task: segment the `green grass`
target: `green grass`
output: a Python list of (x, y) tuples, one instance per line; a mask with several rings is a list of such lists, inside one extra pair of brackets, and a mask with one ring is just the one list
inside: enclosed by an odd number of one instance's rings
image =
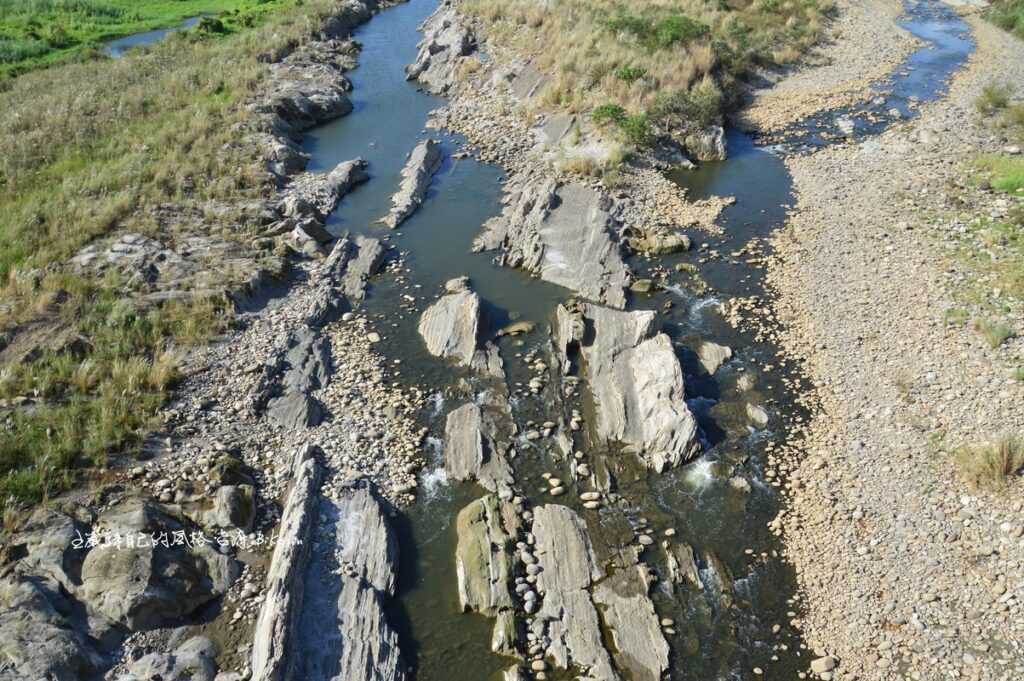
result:
[(984, 175), (991, 187), (997, 191), (1010, 194), (1018, 194), (1024, 191), (1024, 158), (1016, 156), (987, 155), (976, 160), (975, 165)]
[(1013, 33), (1019, 37), (1024, 38), (1024, 0), (993, 0), (986, 16), (994, 23), (1009, 32)]
[[(261, 12), (251, 29), (240, 31), (232, 18), (227, 35), (175, 35), (140, 54), (119, 60), (80, 60), (24, 73), (0, 86), (0, 311), (0, 331), (17, 341), (19, 330), (50, 323), (73, 331), (83, 342), (43, 351), (26, 363), (0, 366), (0, 398), (9, 401), (1, 409), (8, 425), (0, 434), (0, 493), (10, 504), (37, 501), (81, 480), (83, 469), (104, 464), (113, 454), (131, 453), (144, 435), (173, 383), (178, 350), (222, 331), (231, 319), (217, 299), (141, 308), (131, 285), (112, 276), (97, 280), (67, 275), (57, 266), (93, 240), (121, 230), (155, 234), (173, 240), (195, 228), (187, 220), (159, 226), (154, 217), (157, 208), (169, 204), (202, 214), (212, 200), (229, 206), (273, 192), (259, 151), (243, 132), (257, 123), (247, 103), (261, 90), (270, 71), (267, 57), (310, 38), (335, 6), (334, 0), (306, 0), (302, 2), (234, 3)], [(260, 228), (234, 212), (207, 216), (200, 229), (246, 245)], [(182, 15), (195, 13), (198, 3), (184, 1), (159, 3), (120, 3), (124, 6), (176, 6)], [(231, 273), (223, 272), (223, 286), (236, 284)]]
[(963, 447), (955, 452), (955, 460), (961, 477), (970, 488), (998, 491), (1005, 489), (1010, 478), (1018, 475), (1024, 464), (1024, 439), (1012, 436), (1005, 436), (993, 443), (972, 447)]
[[(29, 70), (89, 55), (106, 40), (158, 28), (179, 25), (184, 18), (202, 15), (216, 15), (225, 33), (235, 31), (258, 24), (265, 14), (286, 4), (292, 3), (288, 0), (0, 0), (0, 78), (19, 74)], [(207, 28), (217, 28), (208, 21)]]

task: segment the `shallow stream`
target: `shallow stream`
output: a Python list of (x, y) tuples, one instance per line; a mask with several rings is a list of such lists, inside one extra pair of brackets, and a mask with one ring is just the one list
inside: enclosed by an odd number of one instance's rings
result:
[[(502, 170), (470, 159), (451, 160), (462, 140), (424, 128), (430, 111), (444, 105), (444, 100), (423, 93), (405, 79), (404, 67), (415, 60), (419, 24), (436, 8), (436, 0), (413, 0), (383, 12), (355, 33), (362, 47), (358, 68), (352, 72), (354, 112), (309, 133), (305, 149), (312, 154), (311, 170), (330, 170), (341, 161), (362, 157), (370, 162), (371, 180), (346, 197), (330, 220), (332, 231), (379, 236), (404, 254), (400, 274), (394, 266), (372, 283), (365, 307), (385, 336), (381, 346), (389, 360), (402, 360), (402, 379), (437, 390), (436, 410), (425, 415), (433, 432), (430, 464), (423, 470), (417, 504), (397, 518), (401, 539), (400, 592), (393, 618), (401, 630), (403, 652), (420, 681), (481, 681), (513, 663), (490, 652), (491, 619), (459, 612), (454, 561), (456, 512), (484, 492), (474, 485), (445, 481), (440, 441), (452, 386), (467, 375), (428, 355), (416, 331), (419, 312), (437, 297), (445, 280), (467, 274), (484, 302), (492, 331), (519, 317), (538, 323), (533, 334), (499, 341), (510, 382), (529, 380), (521, 354), (542, 346), (555, 306), (573, 296), (569, 291), (492, 263), (493, 254), (474, 254), (469, 250), (484, 221), (500, 212)], [(738, 202), (722, 215), (722, 236), (691, 235), (703, 248), (649, 262), (636, 257), (629, 263), (639, 274), (668, 269), (668, 289), (630, 299), (630, 309), (655, 309), (676, 346), (687, 377), (688, 400), (706, 435), (707, 452), (695, 462), (659, 475), (639, 470), (617, 477), (617, 491), (628, 500), (630, 520), (644, 518), (657, 533), (672, 527), (678, 539), (719, 558), (736, 583), (727, 599), (711, 587), (683, 599), (656, 583), (652, 593), (659, 616), (674, 618), (679, 633), (668, 638), (673, 651), (673, 680), (751, 679), (753, 667), (765, 668), (768, 678), (794, 678), (809, 662), (798, 656), (800, 640), (787, 625), (794, 589), (794, 574), (774, 553), (781, 548), (765, 527), (782, 501), (762, 473), (768, 449), (787, 437), (779, 413), (793, 417), (792, 391), (799, 389), (800, 377), (786, 370), (776, 348), (725, 322), (719, 305), (734, 297), (764, 296), (762, 270), (733, 255), (783, 224), (791, 197), (790, 180), (778, 148), (758, 147), (750, 137), (732, 130), (728, 139), (730, 160), (671, 175), (694, 199), (712, 195), (736, 196)], [(899, 109), (903, 118), (915, 113), (914, 103), (937, 98), (971, 48), (961, 19), (933, 2), (909, 3), (906, 27), (932, 45), (914, 53), (885, 86), (887, 94), (869, 110), (833, 112), (786, 133), (785, 151), (829, 143), (837, 116), (857, 119), (855, 135), (876, 133), (894, 119), (874, 120), (879, 110)], [(408, 153), (426, 135), (442, 141), (447, 158), (423, 206), (395, 232), (376, 222), (387, 213)], [(516, 442), (522, 453), (513, 462), (520, 486), (534, 504), (554, 502), (539, 492), (541, 470), (567, 478), (564, 462), (550, 458), (544, 448)], [(711, 378), (700, 369), (694, 351), (702, 339), (732, 347), (737, 355)], [(513, 398), (516, 421), (546, 421), (546, 406), (540, 398)], [(764, 406), (772, 416), (766, 430), (752, 430), (745, 415), (748, 401)], [(644, 559), (663, 573), (661, 549), (647, 551)], [(754, 375), (754, 391), (741, 391), (736, 384), (743, 375)], [(694, 264), (699, 277), (675, 272), (676, 263)], [(700, 577), (710, 585), (719, 577), (705, 570)], [(595, 516), (584, 516), (597, 533)]]

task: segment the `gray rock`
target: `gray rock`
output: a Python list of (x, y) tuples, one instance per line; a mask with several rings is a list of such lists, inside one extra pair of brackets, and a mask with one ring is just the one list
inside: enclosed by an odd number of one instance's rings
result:
[[(200, 606), (225, 593), (241, 572), (238, 563), (218, 550), (215, 544), (207, 541), (194, 542), (190, 539), (199, 529), (176, 509), (143, 499), (131, 498), (102, 513), (93, 529), (94, 534), (108, 537), (113, 541), (91, 548), (82, 564), (80, 596), (90, 611), (133, 630), (141, 630), (167, 625), (191, 614)], [(179, 544), (174, 541), (175, 533), (181, 533), (190, 540)], [(170, 538), (167, 547), (151, 538), (162, 536)], [(145, 536), (150, 541), (138, 541)]]
[(406, 68), (407, 79), (416, 80), (426, 89), (436, 94), (443, 94), (453, 85), (457, 70), (463, 58), (471, 54), (476, 50), (477, 42), (466, 18), (457, 11), (450, 0), (446, 0), (423, 24), (420, 28), (425, 38), (418, 44), (419, 52), (414, 63)]
[(758, 428), (765, 428), (769, 422), (769, 416), (766, 410), (760, 406), (749, 403), (746, 406), (746, 411), (748, 418), (753, 425)]
[(452, 359), (458, 364), (495, 377), (504, 377), (502, 362), (496, 346), (489, 342), (479, 344), (478, 339), (481, 333), (480, 299), (475, 292), (465, 289), (443, 296), (423, 313), (418, 326), (418, 330), (430, 353), (438, 357)]
[(546, 505), (535, 508), (532, 531), (540, 551), (538, 557), (542, 570), (537, 577), (537, 586), (545, 595), (540, 609), (534, 616), (533, 632), (550, 641), (545, 654), (560, 670), (580, 667), (588, 670), (588, 679), (616, 681), (620, 678), (615, 671), (609, 654), (603, 644), (599, 616), (590, 596), (590, 587), (604, 577), (604, 572), (598, 563), (585, 525), (575, 512), (564, 506)]
[(206, 637), (198, 636), (188, 640), (171, 653), (151, 653), (129, 664), (126, 672), (118, 677), (118, 681), (152, 681), (158, 679), (162, 681), (214, 681), (217, 673), (216, 659), (217, 649), (214, 643)]
[(519, 518), (512, 504), (506, 501), (499, 501), (496, 495), (490, 494), (464, 507), (457, 516), (458, 543), (456, 549), (456, 567), (460, 604), (464, 611), (471, 611), (495, 618), (500, 612), (512, 609), (514, 604), (509, 587), (514, 574), (512, 554), (513, 546), (520, 524)]
[(297, 681), (321, 681), (348, 679), (371, 681), (400, 681), (405, 678), (405, 667), (401, 658), (397, 633), (389, 623), (385, 614), (388, 599), (394, 595), (397, 579), (398, 544), (385, 519), (383, 510), (366, 482), (360, 482), (343, 490), (336, 499), (325, 499), (321, 504), (321, 524), (312, 560), (307, 564), (300, 640), (292, 642), (302, 657), (301, 672), (292, 677)]
[(702, 591), (703, 588), (693, 548), (687, 544), (681, 543), (671, 545), (667, 552), (667, 564), (670, 578), (674, 584), (685, 585)]
[[(660, 471), (692, 459), (701, 449), (696, 420), (686, 404), (682, 371), (668, 336), (655, 332), (656, 313), (652, 311), (623, 312), (591, 304), (581, 304), (577, 310), (559, 309), (556, 344), (563, 355), (563, 366), (571, 363), (570, 355), (577, 348), (584, 361), (596, 411), (595, 428), (597, 436), (606, 441), (626, 444), (636, 451), (649, 468)], [(588, 324), (593, 328), (593, 341), (582, 343), (581, 331)]]
[(731, 348), (708, 341), (704, 341), (700, 345), (697, 353), (701, 363), (707, 372), (712, 375), (727, 361), (732, 358), (732, 352)]
[(655, 231), (629, 240), (630, 245), (635, 251), (657, 255), (670, 254), (689, 250), (691, 246), (691, 240), (687, 235), (660, 231)]
[(302, 326), (284, 339), (283, 346), (276, 350), (266, 364), (257, 392), (256, 407), (257, 412), (265, 412), (270, 419), (284, 428), (291, 429), (317, 426), (323, 418), (321, 406), (313, 395), (313, 391), (326, 385), (330, 371), (330, 357), (326, 339), (310, 327)]
[(62, 592), (61, 586), (54, 580), (35, 576), (17, 577), (7, 575), (0, 579), (0, 681), (20, 681), (51, 678), (72, 680), (82, 678), (91, 678), (104, 668), (105, 660), (94, 647), (87, 636), (67, 618), (66, 614), (73, 611), (74, 605)]
[(349, 301), (355, 303), (364, 300), (368, 280), (379, 271), (384, 259), (384, 249), (379, 239), (360, 236), (356, 236), (354, 240), (355, 257), (349, 261), (343, 282), (343, 290)]
[(445, 430), (445, 465), (447, 474), (455, 480), (475, 480), (483, 487), (493, 492), (509, 488), (513, 482), (512, 470), (506, 458), (508, 436), (514, 429), (507, 402), (495, 392), (489, 392), (482, 396), (483, 407), (475, 403), (466, 404), (450, 412), (447, 418)]
[(650, 576), (645, 565), (636, 564), (629, 567), (619, 569), (595, 586), (593, 593), (593, 601), (599, 608), (602, 618), (610, 632), (613, 645), (613, 654), (620, 670), (626, 677), (635, 681), (659, 681), (669, 668), (669, 648), (661, 629), (658, 616), (648, 595)]
[(396, 228), (410, 216), (423, 203), (433, 176), (441, 166), (443, 158), (440, 144), (434, 140), (428, 139), (419, 143), (410, 154), (407, 162), (402, 171), (402, 180), (399, 190), (392, 198), (393, 208), (382, 222), (392, 229)]
[(255, 501), (255, 488), (251, 485), (227, 485), (219, 487), (214, 494), (212, 508), (202, 515), (202, 524), (208, 527), (224, 529), (237, 529), (247, 533), (252, 530), (256, 510)]
[(277, 540), (267, 575), (265, 596), (255, 627), (251, 663), (251, 681), (286, 681), (292, 678), (297, 666), (301, 662), (294, 653), (298, 645), (294, 639), (303, 602), (305, 564), (309, 551), (309, 535), (315, 521), (319, 499), (319, 488), (322, 474), (315, 447), (307, 445), (296, 454), (292, 469), (293, 481), (282, 514)]
[(560, 185), (554, 178), (539, 178), (525, 181), (507, 199), (507, 205), (501, 215), (487, 222), (482, 233), (474, 242), (474, 250), (501, 250), (496, 262), (505, 266), (522, 268), (546, 280), (574, 291), (588, 299), (618, 308), (625, 307), (625, 288), (629, 279), (629, 271), (622, 259), (618, 243), (614, 240), (616, 227), (609, 211), (611, 204), (607, 196), (579, 183)]
[(368, 164), (364, 159), (357, 159), (341, 162), (328, 173), (308, 173), (296, 178), (281, 202), (280, 210), (283, 215), (296, 219), (315, 218), (321, 226), (343, 197), (358, 185), (369, 180)]

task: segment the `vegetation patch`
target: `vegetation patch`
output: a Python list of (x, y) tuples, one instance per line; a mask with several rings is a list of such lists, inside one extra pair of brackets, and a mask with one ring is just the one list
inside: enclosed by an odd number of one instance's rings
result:
[[(272, 190), (259, 150), (248, 142), (244, 131), (255, 123), (247, 103), (260, 91), (269, 73), (269, 58), (305, 41), (337, 5), (331, 0), (306, 0), (301, 4), (270, 2), (222, 3), (261, 9), (253, 29), (241, 32), (241, 14), (218, 17), (228, 33), (213, 40), (179, 33), (139, 54), (118, 60), (84, 60), (25, 73), (0, 87), (0, 273), (0, 350), (4, 359), (0, 379), (0, 492), (13, 502), (35, 501), (71, 485), (84, 467), (101, 466), (114, 454), (129, 453), (143, 438), (176, 377), (177, 360), (183, 349), (223, 331), (228, 323), (223, 300), (202, 298), (185, 303), (141, 305), (132, 285), (112, 273), (98, 278), (71, 275), (60, 266), (89, 242), (121, 230), (156, 235), (172, 242), (198, 228), (244, 247), (260, 229), (239, 211), (207, 210), (213, 204), (223, 208), (266, 197)], [(190, 0), (156, 3), (105, 0), (108, 6), (140, 12), (151, 5), (174, 6), (183, 14), (194, 14), (199, 4)], [(161, 224), (153, 217), (169, 206), (183, 214), (205, 217)], [(48, 4), (60, 12), (91, 4), (68, 1)], [(210, 22), (204, 30), (219, 35), (219, 25)]]
[(1000, 346), (1015, 335), (1013, 328), (1003, 322), (987, 319), (979, 319), (975, 321), (974, 327), (985, 339), (989, 346), (994, 349)]
[(987, 13), (987, 17), (994, 23), (1009, 32), (1013, 33), (1019, 37), (1024, 38), (1024, 0), (993, 0)]
[(982, 157), (975, 162), (975, 166), (984, 173), (983, 178), (991, 188), (997, 191), (1010, 194), (1016, 194), (1024, 192), (1024, 158), (1017, 156), (990, 155)]
[(0, 78), (84, 56), (98, 56), (98, 50), (106, 40), (158, 28), (176, 26), (189, 17), (203, 16), (195, 32), (203, 34), (224, 34), (256, 25), (266, 14), (287, 4), (292, 4), (294, 0), (0, 0)]
[(818, 40), (826, 17), (832, 10), (832, 0), (802, 0), (798, 2), (731, 0), (660, 0), (648, 3), (623, 3), (618, 0), (561, 0), (544, 8), (533, 0), (466, 0), (461, 9), (484, 22), (491, 42), (534, 60), (550, 77), (541, 94), (543, 107), (580, 113), (595, 112), (613, 104), (625, 112), (615, 123), (631, 120), (622, 129), (623, 137), (644, 139), (647, 132), (674, 132), (719, 119), (737, 79), (754, 66), (767, 66), (790, 61)]
[(1024, 465), (1024, 440), (1015, 436), (1004, 436), (996, 442), (979, 446), (961, 448), (955, 454), (955, 460), (961, 477), (968, 486), (974, 489), (997, 491), (1005, 489), (1010, 479), (1018, 475)]

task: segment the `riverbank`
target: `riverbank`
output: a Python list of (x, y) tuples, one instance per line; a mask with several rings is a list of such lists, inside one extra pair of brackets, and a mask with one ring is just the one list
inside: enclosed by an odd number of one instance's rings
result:
[[(1007, 143), (1005, 132), (982, 125), (974, 104), (985, 84), (1021, 81), (1024, 48), (1018, 40), (977, 19), (970, 19), (978, 47), (967, 68), (955, 76), (948, 98), (925, 107), (920, 118), (871, 139), (788, 159), (798, 201), (785, 230), (775, 239), (768, 280), (778, 296), (773, 305), (781, 343), (804, 364), (818, 388), (804, 400), (816, 412), (803, 442), (779, 458), (779, 469), (789, 474), (790, 505), (781, 518), (789, 557), (798, 570), (802, 603), (801, 626), (810, 646), (841, 661), (831, 678), (1019, 678), (1023, 635), (1021, 610), (1024, 551), (1020, 513), (1024, 503), (1024, 487), (1018, 479), (1002, 494), (970, 490), (958, 476), (952, 451), (1023, 431), (1024, 389), (1011, 372), (1023, 349), (1014, 338), (994, 349), (968, 325), (951, 324), (945, 311), (956, 306), (956, 288), (975, 275), (958, 267), (954, 251), (959, 210), (957, 184), (965, 181), (972, 158), (984, 152), (999, 152)], [(997, 196), (983, 210), (994, 210)]]

